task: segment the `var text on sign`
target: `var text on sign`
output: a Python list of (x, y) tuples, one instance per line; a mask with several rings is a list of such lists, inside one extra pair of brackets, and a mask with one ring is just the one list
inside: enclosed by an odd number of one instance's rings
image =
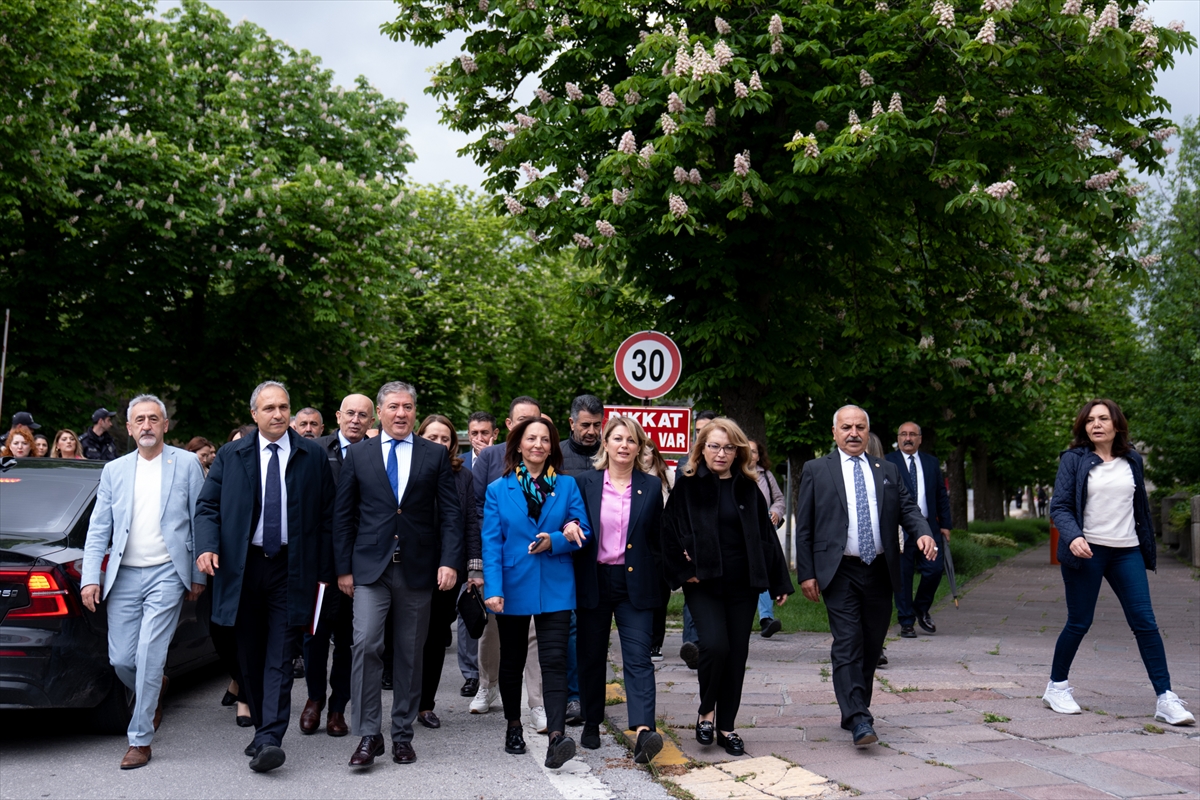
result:
[(692, 427), (692, 409), (685, 407), (663, 407), (611, 406), (605, 405), (604, 410), (604, 418), (605, 424), (610, 416), (618, 415), (631, 417), (641, 425), (661, 453), (687, 453), (689, 445), (689, 437)]

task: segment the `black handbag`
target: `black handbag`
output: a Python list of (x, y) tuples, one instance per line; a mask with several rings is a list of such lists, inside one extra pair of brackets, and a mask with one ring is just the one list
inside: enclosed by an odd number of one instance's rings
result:
[(458, 611), (471, 638), (478, 639), (482, 636), (488, 621), (488, 614), (482, 597), (478, 589), (473, 585), (469, 585), (466, 590), (460, 595), (457, 605)]

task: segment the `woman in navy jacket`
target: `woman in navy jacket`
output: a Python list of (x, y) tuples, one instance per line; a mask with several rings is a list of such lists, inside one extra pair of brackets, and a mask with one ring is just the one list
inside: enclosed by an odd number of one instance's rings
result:
[(571, 612), (576, 607), (573, 554), (589, 535), (584, 505), (574, 479), (557, 473), (562, 461), (558, 434), (550, 420), (535, 418), (520, 423), (507, 437), (504, 474), (487, 487), (482, 532), (485, 604), (497, 617), (500, 650), (499, 683), (507, 725), (505, 750), (516, 755), (526, 751), (520, 721), (521, 681), (526, 659), (530, 617), (535, 623), (550, 743), (545, 765), (557, 769), (575, 754), (575, 742), (564, 734), (567, 697), (567, 650)]
[(1122, 605), (1157, 697), (1156, 719), (1175, 725), (1194, 724), (1195, 720), (1172, 690), (1163, 643), (1152, 609), (1146, 570), (1156, 569), (1156, 551), (1141, 457), (1130, 445), (1126, 418), (1113, 400), (1099, 399), (1086, 402), (1074, 422), (1072, 447), (1062, 454), (1049, 514), (1059, 531), (1058, 555), (1064, 580), (1068, 619), (1056, 645), (1050, 679), (1042, 702), (1058, 713), (1077, 714), (1081, 711), (1068, 684), (1068, 673), (1081, 641), (1091, 626), (1102, 580), (1107, 580)]
[(656, 685), (651, 653), (655, 609), (663, 606), (660, 538), (662, 511), (662, 480), (643, 471), (640, 456), (649, 439), (638, 423), (629, 417), (611, 416), (605, 426), (594, 470), (576, 477), (586, 506), (591, 536), (575, 557), (578, 632), (577, 644), (584, 723), (581, 745), (591, 750), (601, 747), (598, 729), (604, 718), (606, 665), (612, 622), (615, 615), (620, 642), (630, 729), (636, 732), (634, 762), (646, 764), (663, 748), (662, 736), (655, 730)]

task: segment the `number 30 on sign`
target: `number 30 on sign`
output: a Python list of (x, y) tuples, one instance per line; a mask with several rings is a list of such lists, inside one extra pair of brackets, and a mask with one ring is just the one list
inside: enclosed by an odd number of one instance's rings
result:
[(643, 331), (630, 336), (619, 346), (614, 361), (614, 368), (617, 380), (621, 387), (633, 397), (649, 400), (664, 396), (674, 388), (681, 374), (681, 358), (679, 349), (669, 337), (657, 332)]

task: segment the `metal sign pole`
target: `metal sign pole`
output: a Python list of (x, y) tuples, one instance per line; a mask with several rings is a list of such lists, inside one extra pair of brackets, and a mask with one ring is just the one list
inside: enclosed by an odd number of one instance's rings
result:
[(790, 455), (787, 460), (786, 490), (785, 509), (785, 534), (786, 550), (785, 557), (789, 565), (792, 561), (794, 552), (793, 543), (793, 521), (792, 488), (793, 475), (792, 474), (792, 463)]
[(10, 316), (10, 309), (5, 309), (5, 320), (2, 349), (0, 349), (0, 419), (3, 419), (2, 413), (4, 388), (6, 369), (7, 346), (9, 330)]

